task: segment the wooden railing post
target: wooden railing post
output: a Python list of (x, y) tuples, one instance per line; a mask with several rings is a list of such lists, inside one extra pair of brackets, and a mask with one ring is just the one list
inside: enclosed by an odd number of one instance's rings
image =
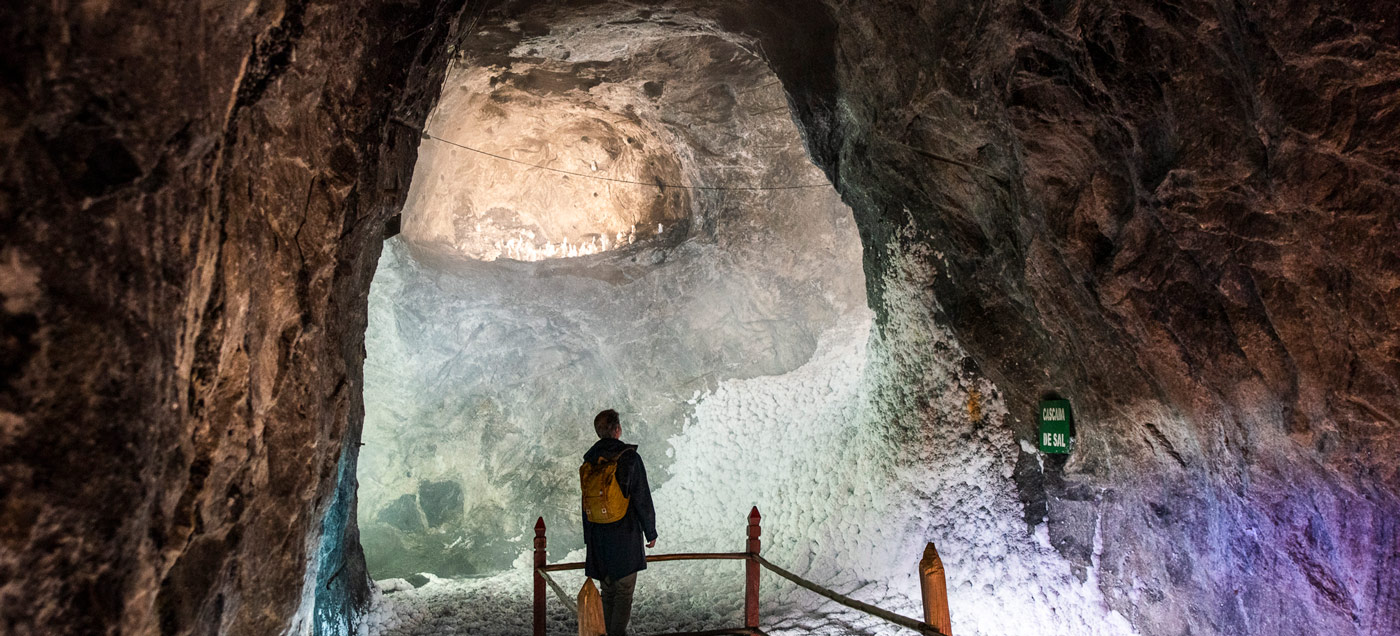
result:
[(951, 635), (951, 624), (944, 567), (933, 543), (929, 541), (919, 565), (919, 569), (924, 611), (924, 622), (932, 626), (944, 634)]
[(759, 575), (760, 567), (756, 558), (760, 552), (761, 516), (755, 505), (748, 516), (747, 538), (747, 553), (749, 557), (746, 563), (745, 608), (745, 628), (757, 628), (759, 624)]
[(546, 565), (546, 547), (547, 543), (545, 522), (541, 516), (535, 525), (534, 553), (533, 592), (533, 636), (545, 636), (545, 580), (542, 572), (538, 570)]

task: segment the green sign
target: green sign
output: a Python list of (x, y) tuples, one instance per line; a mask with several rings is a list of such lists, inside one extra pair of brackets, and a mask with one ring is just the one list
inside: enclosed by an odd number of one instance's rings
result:
[(1075, 445), (1075, 432), (1073, 414), (1068, 400), (1048, 400), (1039, 402), (1039, 447), (1042, 452), (1054, 454), (1069, 454)]

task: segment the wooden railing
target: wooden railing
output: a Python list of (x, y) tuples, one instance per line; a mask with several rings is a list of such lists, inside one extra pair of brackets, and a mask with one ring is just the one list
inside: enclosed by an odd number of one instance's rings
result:
[[(690, 553), (647, 555), (646, 563), (691, 560), (746, 560), (744, 627), (694, 632), (680, 632), (658, 636), (717, 636), (725, 634), (764, 635), (759, 626), (759, 567), (765, 568), (799, 586), (845, 606), (917, 632), (925, 636), (951, 636), (950, 615), (947, 599), (945, 573), (937, 551), (932, 543), (928, 544), (919, 565), (924, 614), (924, 621), (903, 616), (840, 594), (796, 575), (768, 561), (760, 555), (761, 515), (755, 506), (748, 516), (746, 553)], [(546, 527), (542, 516), (535, 524), (533, 636), (545, 636), (546, 585), (552, 586), (564, 602), (573, 609), (569, 596), (548, 574), (554, 572), (584, 569), (583, 562), (547, 564), (547, 546)]]

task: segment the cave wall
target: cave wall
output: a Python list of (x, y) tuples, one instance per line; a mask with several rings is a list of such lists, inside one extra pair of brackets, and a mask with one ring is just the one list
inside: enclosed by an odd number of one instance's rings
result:
[(1035, 400), (1053, 391), (1071, 399), (1079, 413), (1079, 448), (1067, 462), (1023, 452), (1015, 475), (1030, 527), (1047, 518), (1052, 543), (1085, 574), (1093, 564), (1108, 600), (1145, 633), (1277, 633), (1303, 624), (1339, 633), (1380, 634), (1400, 630), (1395, 578), (1400, 481), (1395, 462), (1400, 368), (1397, 186), (1397, 11), (1373, 4), (1001, 2), (875, 2), (835, 6), (834, 91), (793, 96), (813, 152), (856, 211), (866, 248), (872, 303), (886, 326), (908, 322), (882, 297), (889, 263), (915, 254), (929, 273), (936, 320), (950, 326), (976, 366), (1004, 391), (1018, 439), (1033, 440)]
[[(923, 259), (936, 319), (949, 326), (974, 366), (1002, 390), (1018, 436), (1029, 439), (1033, 401), (1047, 390), (1072, 398), (1081, 415), (1080, 448), (1065, 465), (1022, 457), (1015, 476), (1031, 526), (1045, 517), (1056, 549), (1088, 570), (1090, 527), (1106, 528), (1097, 574), (1110, 603), (1145, 633), (1276, 633), (1302, 626), (1350, 635), (1400, 631), (1397, 540), (1397, 294), (1397, 9), (1387, 3), (905, 2), (875, 0), (817, 11), (750, 2), (719, 10), (725, 28), (761, 34), (812, 152), (853, 207), (863, 234), (873, 307), (896, 325), (880, 285), (894, 255)], [(328, 524), (343, 541), (320, 541), (338, 481), (342, 442), (357, 437), (364, 300), (384, 218), (401, 203), (418, 137), (389, 117), (420, 125), (441, 74), (443, 42), (461, 7), (456, 3), (55, 4), (1, 8), (0, 194), (3, 387), (0, 391), (0, 625), (6, 633), (274, 633), (307, 625), (308, 554), (327, 546), (351, 565), (310, 573), (347, 586), (328, 608), (360, 592), (351, 522)], [(334, 509), (353, 513), (353, 496)]]
[[(401, 205), (419, 139), (389, 116), (420, 124), (441, 78), (443, 41), (461, 3), (162, 3), (7, 4), (0, 12), (4, 60), (0, 184), (4, 383), (0, 395), (0, 631), (9, 634), (277, 634), (285, 630), (305, 594), (321, 589), (325, 608), (366, 593), (364, 569), (354, 560), (353, 480), (337, 482), (344, 441), (358, 439), (365, 300), (386, 218)], [(342, 495), (326, 527), (347, 557), (311, 586), (304, 582), (336, 491)], [(295, 630), (312, 628), (304, 614)]]

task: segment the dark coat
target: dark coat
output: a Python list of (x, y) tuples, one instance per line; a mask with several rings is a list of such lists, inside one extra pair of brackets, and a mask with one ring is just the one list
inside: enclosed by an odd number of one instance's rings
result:
[(621, 454), (618, 460), (617, 479), (624, 496), (630, 497), (628, 508), (623, 518), (613, 523), (597, 524), (588, 521), (585, 512), (583, 518), (583, 531), (586, 548), (585, 576), (601, 580), (608, 577), (616, 580), (646, 568), (644, 543), (656, 539), (655, 514), (645, 468), (635, 446), (613, 439), (600, 439), (584, 456), (584, 462), (592, 462), (601, 456), (612, 456)]

